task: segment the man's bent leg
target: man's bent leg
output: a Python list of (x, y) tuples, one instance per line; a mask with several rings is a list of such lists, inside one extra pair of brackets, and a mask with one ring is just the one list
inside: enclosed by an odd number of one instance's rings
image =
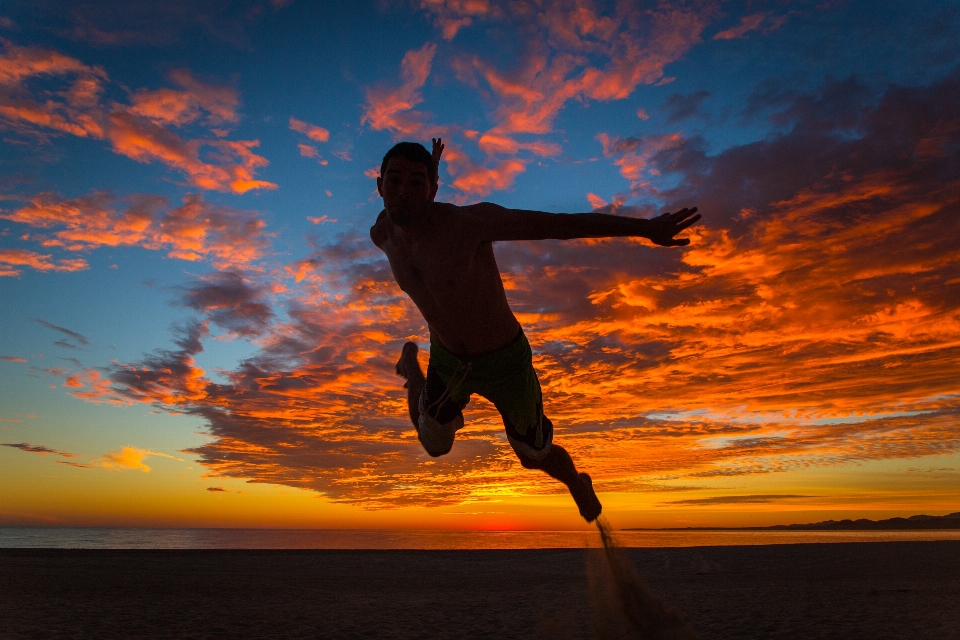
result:
[(403, 348), (401, 356), (396, 366), (397, 374), (407, 379), (406, 385), (409, 415), (418, 435), (418, 439), (430, 456), (435, 457), (444, 455), (451, 450), (457, 431), (464, 425), (462, 411), (469, 398), (454, 401), (448, 397), (449, 393), (445, 383), (431, 364), (425, 377), (417, 359), (418, 347), (414, 342), (407, 342)]
[(407, 390), (408, 409), (411, 420), (417, 429), (419, 425), (419, 401), (426, 381), (418, 360), (418, 346), (413, 342), (406, 342), (403, 347), (401, 356), (396, 366), (396, 373), (408, 381), (403, 385)]
[(567, 451), (558, 445), (552, 444), (545, 457), (539, 460), (523, 455), (520, 451), (516, 452), (521, 463), (524, 468), (541, 470), (566, 485), (577, 505), (582, 517), (590, 523), (600, 515), (602, 507), (592, 487), (592, 481), (589, 475), (585, 473), (578, 473), (574, 463)]

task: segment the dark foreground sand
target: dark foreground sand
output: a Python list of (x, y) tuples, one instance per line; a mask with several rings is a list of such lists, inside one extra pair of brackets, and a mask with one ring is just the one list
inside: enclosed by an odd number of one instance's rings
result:
[[(588, 550), (422, 551), (104, 551), (0, 549), (0, 638), (106, 638), (149, 637), (200, 638), (595, 638), (586, 573)], [(640, 549), (624, 551), (651, 589), (706, 638), (899, 639), (960, 640), (960, 541)]]

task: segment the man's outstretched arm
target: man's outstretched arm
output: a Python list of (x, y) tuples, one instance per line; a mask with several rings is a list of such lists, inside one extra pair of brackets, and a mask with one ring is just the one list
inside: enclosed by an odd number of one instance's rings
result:
[(561, 239), (612, 237), (644, 237), (659, 245), (666, 246), (683, 246), (689, 244), (689, 239), (673, 237), (701, 219), (696, 207), (671, 213), (666, 213), (651, 219), (644, 219), (598, 213), (557, 214), (535, 211), (508, 209), (492, 203), (481, 203), (463, 208), (466, 212), (476, 217), (482, 240), (491, 241)]

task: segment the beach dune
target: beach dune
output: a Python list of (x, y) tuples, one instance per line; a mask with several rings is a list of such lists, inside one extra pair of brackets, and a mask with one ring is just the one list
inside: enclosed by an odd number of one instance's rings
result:
[[(249, 637), (416, 638), (598, 638), (586, 569), (603, 550), (402, 551), (106, 550), (0, 549), (0, 635), (4, 638), (121, 638), (136, 637), (207, 638)], [(960, 639), (960, 541), (942, 541), (636, 549), (622, 551), (646, 585), (703, 638)]]

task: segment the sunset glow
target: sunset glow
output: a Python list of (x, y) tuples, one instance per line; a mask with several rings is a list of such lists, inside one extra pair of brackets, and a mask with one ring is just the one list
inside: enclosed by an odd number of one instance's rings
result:
[(704, 215), (687, 248), (660, 248), (638, 238), (501, 243), (494, 248), (511, 305), (530, 339), (555, 437), (590, 475), (614, 527), (737, 526), (960, 511), (960, 10), (956, 2), (793, 2), (395, 1), (345, 7), (306, 2), (186, 3), (90, 3), (71, 9), (17, 1), (0, 9), (0, 477), (0, 524), (488, 529), (571, 529), (585, 526), (563, 486), (519, 467), (494, 406), (475, 396), (451, 454), (434, 460), (422, 450), (407, 417), (405, 391), (393, 368), (405, 340), (416, 340), (425, 367), (429, 332), (367, 233), (383, 206), (374, 189), (381, 158), (394, 141), (445, 138), (438, 200), (570, 213), (594, 211), (644, 217), (696, 205)]

